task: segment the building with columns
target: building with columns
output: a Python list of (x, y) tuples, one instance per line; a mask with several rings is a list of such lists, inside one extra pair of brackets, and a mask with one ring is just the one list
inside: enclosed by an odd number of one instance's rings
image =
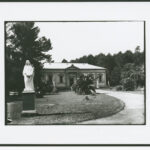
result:
[(44, 63), (42, 79), (45, 83), (51, 83), (57, 87), (58, 88), (69, 88), (71, 87), (73, 83), (75, 83), (81, 74), (87, 75), (88, 74), (93, 74), (95, 81), (94, 79), (94, 84), (96, 88), (106, 87), (106, 68), (101, 67), (92, 65), (85, 63)]

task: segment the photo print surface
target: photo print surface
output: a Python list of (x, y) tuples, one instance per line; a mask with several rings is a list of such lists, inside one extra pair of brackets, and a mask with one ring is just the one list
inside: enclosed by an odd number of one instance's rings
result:
[(145, 21), (57, 21), (6, 21), (5, 24), (5, 108), (5, 124), (8, 125), (145, 125), (146, 121), (145, 76), (145, 25)]

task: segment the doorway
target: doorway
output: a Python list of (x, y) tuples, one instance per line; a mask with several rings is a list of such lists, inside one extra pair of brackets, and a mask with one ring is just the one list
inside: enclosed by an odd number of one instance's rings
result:
[(75, 78), (71, 77), (69, 79), (70, 86), (72, 86), (74, 83), (74, 79)]

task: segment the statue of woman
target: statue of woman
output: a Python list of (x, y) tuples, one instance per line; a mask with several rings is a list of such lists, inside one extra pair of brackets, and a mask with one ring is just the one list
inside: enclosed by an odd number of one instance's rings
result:
[(23, 71), (24, 81), (25, 87), (24, 92), (34, 92), (34, 86), (33, 82), (34, 76), (34, 68), (31, 64), (29, 60), (26, 60), (26, 61)]

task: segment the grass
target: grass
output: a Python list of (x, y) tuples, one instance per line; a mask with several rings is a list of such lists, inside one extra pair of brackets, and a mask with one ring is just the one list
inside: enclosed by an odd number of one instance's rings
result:
[(85, 95), (78, 95), (73, 92), (61, 92), (56, 95), (48, 95), (43, 98), (36, 99), (36, 109), (38, 114), (36, 116), (28, 117), (22, 117), (18, 120), (14, 120), (11, 124), (37, 124), (35, 125), (44, 124), (74, 124), (78, 123), (78, 124), (83, 121), (91, 120), (108, 116), (112, 115), (120, 111), (124, 108), (124, 103), (118, 99), (115, 98), (104, 94), (98, 94), (95, 96), (88, 96), (90, 100), (85, 100)]

